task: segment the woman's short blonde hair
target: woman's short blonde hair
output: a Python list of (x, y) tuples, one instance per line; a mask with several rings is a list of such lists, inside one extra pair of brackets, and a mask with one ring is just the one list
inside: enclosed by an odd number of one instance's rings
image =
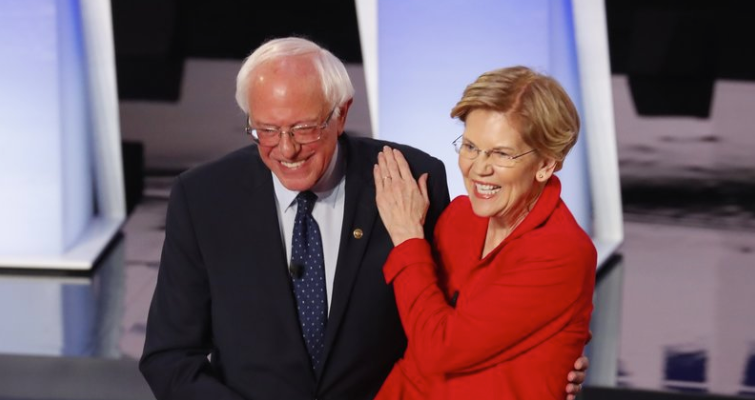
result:
[(576, 108), (566, 92), (558, 82), (552, 78), (522, 66), (487, 71), (466, 87), (462, 97), (451, 111), (451, 116), (465, 122), (470, 112), (477, 109), (483, 109), (503, 112), (521, 135), (525, 143), (533, 148), (542, 156), (556, 160), (556, 171), (560, 170), (566, 156), (577, 140), (580, 126), (580, 121)]

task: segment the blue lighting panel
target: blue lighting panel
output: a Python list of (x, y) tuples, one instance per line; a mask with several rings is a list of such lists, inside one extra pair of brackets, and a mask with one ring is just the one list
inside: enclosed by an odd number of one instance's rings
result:
[[(570, 0), (538, 0), (528, 1), (471, 0), (434, 2), (408, 1), (379, 1), (377, 20), (379, 138), (405, 143), (423, 149), (445, 162), (452, 197), (465, 193), (451, 142), (463, 132), (463, 124), (449, 117), (450, 111), (468, 84), (485, 71), (506, 66), (525, 65), (550, 75), (560, 81), (581, 111), (581, 98)], [(558, 174), (564, 183), (563, 198), (585, 230), (592, 233), (591, 197), (584, 134)]]
[(91, 174), (90, 131), (87, 113), (87, 85), (79, 4), (77, 0), (0, 1), (0, 93), (0, 135), (3, 141), (0, 151), (0, 185), (3, 194), (0, 199), (0, 255), (46, 255), (61, 254), (77, 240), (93, 216), (93, 191)]

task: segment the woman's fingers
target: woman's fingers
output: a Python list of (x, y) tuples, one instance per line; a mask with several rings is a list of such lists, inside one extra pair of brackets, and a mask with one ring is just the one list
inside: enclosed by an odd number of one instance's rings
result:
[(373, 169), (376, 189), (376, 201), (381, 218), (394, 244), (397, 245), (408, 239), (424, 237), (423, 225), (428, 206), (429, 200), (427, 185), (428, 174), (423, 174), (418, 181), (414, 179), (409, 166), (401, 152), (385, 146), (378, 156), (377, 163)]
[(380, 179), (381, 184), (385, 185), (389, 183), (393, 179), (388, 168), (387, 159), (386, 161), (386, 156), (383, 151), (378, 154), (378, 165), (380, 173), (380, 178), (376, 177), (375, 180)]
[(427, 191), (427, 174), (424, 174), (424, 182), (420, 182), (414, 179), (409, 165), (402, 153), (398, 150), (384, 145), (384, 149), (378, 155), (378, 163), (374, 171), (374, 177), (376, 184), (381, 186), (384, 192), (394, 192), (396, 197), (404, 197), (413, 191), (418, 190), (425, 201), (429, 203), (429, 197)]
[(381, 172), (385, 173), (394, 182), (399, 182), (396, 180), (405, 180), (414, 184), (414, 179), (412, 175), (410, 167), (404, 156), (399, 150), (384, 146), (383, 151), (379, 154), (378, 159), (381, 166)]
[(384, 146), (383, 151), (384, 156), (389, 175), (394, 179), (401, 179), (403, 178), (396, 159), (396, 151), (387, 146)]
[(395, 161), (402, 179), (412, 180), (413, 182), (413, 177), (408, 163), (402, 153), (398, 149), (393, 149), (393, 153)]

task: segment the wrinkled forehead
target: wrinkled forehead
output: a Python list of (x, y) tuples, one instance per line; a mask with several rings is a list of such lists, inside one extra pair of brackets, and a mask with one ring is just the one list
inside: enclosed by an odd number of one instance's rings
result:
[(292, 60), (286, 59), (271, 61), (260, 65), (251, 72), (248, 99), (250, 114), (257, 116), (265, 115), (273, 111), (279, 116), (275, 119), (285, 118), (292, 122), (291, 118), (297, 119), (319, 117), (327, 107), (319, 76), (311, 61), (298, 57)]
[(250, 91), (270, 85), (275, 85), (298, 86), (312, 90), (316, 89), (322, 93), (322, 86), (320, 80), (320, 75), (311, 57), (303, 55), (278, 58), (267, 61), (261, 64), (250, 71)]
[(477, 108), (468, 113), (465, 122), (465, 127), (463, 135), (464, 140), (470, 141), (477, 146), (481, 146), (487, 149), (500, 148), (517, 149), (524, 144), (524, 139), (517, 127), (507, 113), (488, 108)]

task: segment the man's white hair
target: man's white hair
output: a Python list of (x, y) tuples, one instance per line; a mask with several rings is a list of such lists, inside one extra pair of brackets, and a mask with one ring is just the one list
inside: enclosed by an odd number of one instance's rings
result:
[(291, 56), (307, 55), (311, 57), (313, 63), (319, 74), (324, 97), (329, 104), (331, 108), (336, 108), (334, 115), (336, 118), (340, 113), (338, 107), (353, 98), (354, 89), (344, 65), (341, 61), (330, 52), (313, 42), (306, 39), (295, 37), (290, 37), (270, 40), (259, 47), (246, 58), (237, 76), (236, 95), (237, 104), (246, 114), (251, 115), (248, 102), (248, 94), (251, 75), (255, 68), (267, 62)]

